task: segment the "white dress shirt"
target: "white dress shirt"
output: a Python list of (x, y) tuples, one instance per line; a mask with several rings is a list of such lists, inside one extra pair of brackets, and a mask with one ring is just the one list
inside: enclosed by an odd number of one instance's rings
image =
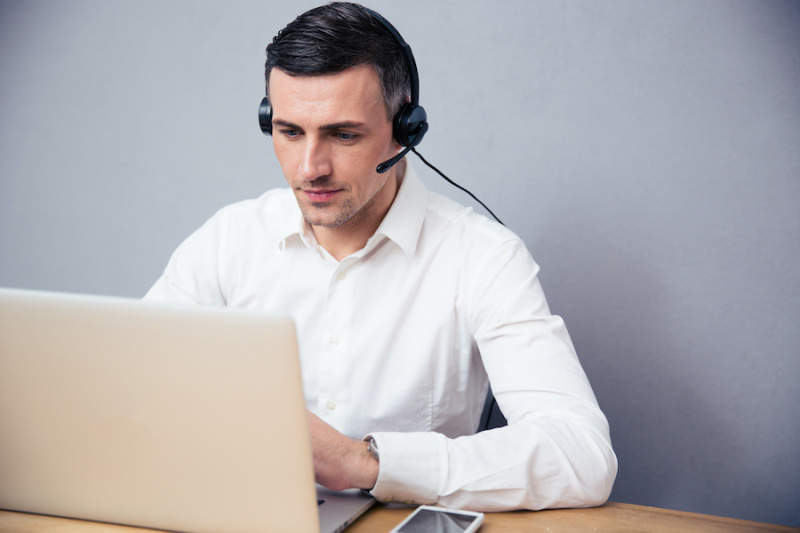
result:
[[(618, 466), (611, 446), (608, 425), (579, 362), (562, 319), (550, 313), (537, 277), (538, 268), (521, 240), (508, 229), (444, 197), (427, 191), (409, 163), (392, 207), (365, 248), (338, 262), (318, 244), (289, 189), (271, 190), (259, 198), (226, 206), (177, 248), (164, 273), (148, 293), (147, 299), (191, 302), (204, 305), (266, 309), (290, 313), (296, 323), (307, 407), (345, 435), (357, 439), (372, 435), (380, 452), (379, 476), (372, 493), (380, 500), (438, 504), (448, 507), (488, 511), (600, 505), (608, 498)], [(475, 434), (489, 381), (508, 426)]]

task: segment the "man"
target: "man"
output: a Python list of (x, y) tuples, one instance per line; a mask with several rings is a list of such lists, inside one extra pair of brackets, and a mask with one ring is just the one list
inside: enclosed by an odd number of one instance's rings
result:
[[(274, 150), (290, 187), (224, 208), (180, 246), (147, 298), (209, 305), (271, 309), (290, 313), (296, 322), (317, 481), (333, 489), (358, 488), (370, 490), (379, 500), (427, 503), (486, 511), (599, 505), (607, 499), (617, 470), (606, 419), (600, 410), (561, 319), (551, 315), (537, 278), (538, 268), (519, 238), (502, 226), (426, 190), (405, 158), (381, 174), (376, 167), (396, 155), (402, 147), (393, 136), (392, 119), (410, 97), (410, 71), (398, 40), (374, 13), (356, 4), (334, 3), (304, 13), (280, 32), (267, 49), (266, 77)], [(475, 434), (489, 381), (509, 426)]]

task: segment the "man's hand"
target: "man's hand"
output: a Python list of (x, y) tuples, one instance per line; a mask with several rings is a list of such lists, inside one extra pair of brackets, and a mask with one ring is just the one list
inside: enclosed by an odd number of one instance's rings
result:
[(351, 488), (372, 489), (376, 483), (379, 466), (378, 462), (367, 450), (367, 443), (346, 437), (314, 414), (309, 411), (308, 416), (311, 438), (316, 482), (332, 490), (342, 490)]

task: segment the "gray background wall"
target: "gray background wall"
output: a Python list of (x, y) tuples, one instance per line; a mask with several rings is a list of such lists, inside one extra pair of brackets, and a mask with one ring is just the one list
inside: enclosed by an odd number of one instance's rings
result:
[[(800, 286), (797, 273), (800, 245), (800, 2), (768, 0), (710, 0), (450, 2), (373, 0), (369, 5), (391, 19), (414, 49), (421, 76), (421, 96), (432, 126), (419, 151), (453, 178), (470, 188), (524, 239), (543, 268), (542, 279), (553, 310), (564, 316), (608, 419), (621, 464), (613, 500), (800, 526)], [(283, 184), (270, 142), (256, 127), (256, 109), (262, 95), (264, 47), (278, 29), (314, 2), (304, 1), (5, 1), (0, 4), (0, 286), (135, 296), (148, 290), (177, 244), (220, 206)], [(469, 199), (417, 164), (428, 186), (468, 203)]]

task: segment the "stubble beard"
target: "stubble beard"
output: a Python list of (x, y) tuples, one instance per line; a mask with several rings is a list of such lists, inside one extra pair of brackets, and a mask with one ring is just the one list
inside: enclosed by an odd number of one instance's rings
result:
[(355, 207), (351, 199), (347, 199), (341, 206), (327, 206), (323, 204), (316, 204), (312, 203), (305, 205), (301, 205), (301, 209), (304, 219), (312, 226), (331, 228), (335, 228), (343, 226), (357, 216), (359, 212)]
[[(340, 205), (329, 205), (311, 202), (298, 202), (304, 218), (312, 227), (339, 228), (349, 224), (357, 225), (360, 221), (368, 219), (375, 210), (376, 203), (387, 185), (387, 179), (360, 208), (353, 197), (346, 197)], [(302, 195), (302, 191), (298, 191), (297, 195)]]

